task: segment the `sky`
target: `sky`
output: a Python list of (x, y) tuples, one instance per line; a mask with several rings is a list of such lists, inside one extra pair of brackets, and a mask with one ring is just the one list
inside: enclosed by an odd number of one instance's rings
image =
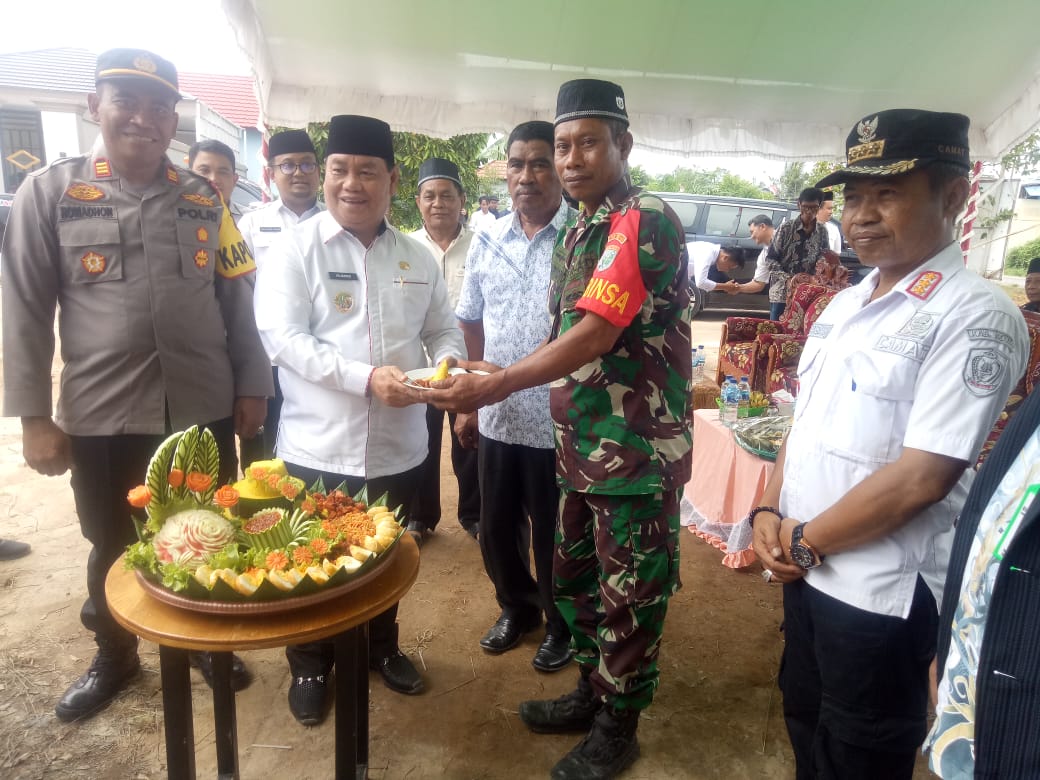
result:
[[(3, 0), (2, 22), (6, 35), (0, 37), (0, 52), (23, 51), (46, 48), (75, 47), (97, 52), (118, 47), (145, 48), (170, 60), (182, 71), (251, 76), (250, 61), (238, 47), (234, 33), (223, 12), (220, 0), (179, 0), (175, 3), (153, 3), (146, 0), (40, 0)], [(652, 175), (667, 173), (680, 166), (707, 169), (723, 168), (753, 181), (765, 184), (781, 175), (783, 162), (756, 157), (727, 158), (723, 157), (685, 158), (635, 149), (630, 162), (640, 165)]]

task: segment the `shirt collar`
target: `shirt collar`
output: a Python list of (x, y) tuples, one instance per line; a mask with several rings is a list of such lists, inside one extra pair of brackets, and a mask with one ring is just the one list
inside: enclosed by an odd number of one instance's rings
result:
[[(902, 295), (915, 309), (919, 309), (956, 275), (964, 270), (963, 256), (958, 243), (952, 240), (948, 245), (924, 262), (912, 270), (894, 285), (890, 293)], [(880, 271), (875, 267), (860, 283), (851, 288), (865, 303), (876, 288)]]
[[(343, 236), (361, 245), (360, 241), (351, 233), (340, 225), (326, 209), (319, 217), (319, 236), (325, 245), (338, 236)], [(373, 247), (385, 236), (396, 244), (396, 232), (384, 218), (380, 224)]]
[(582, 210), (579, 221), (584, 220), (586, 224), (594, 224), (606, 219), (609, 214), (616, 210), (619, 205), (640, 192), (640, 188), (633, 187), (629, 178), (626, 174), (608, 191), (601, 205), (593, 215), (586, 219)]
[[(541, 228), (535, 236), (539, 235), (548, 228), (552, 228), (554, 234), (559, 232), (560, 229), (565, 226), (574, 211), (562, 198), (560, 205), (549, 223)], [(520, 221), (519, 213), (514, 210), (511, 215), (509, 222), (509, 230), (518, 237), (522, 237), (527, 240), (526, 234)]]

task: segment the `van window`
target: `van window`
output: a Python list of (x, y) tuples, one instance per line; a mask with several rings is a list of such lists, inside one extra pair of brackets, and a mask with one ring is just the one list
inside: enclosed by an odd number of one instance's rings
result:
[(693, 233), (697, 230), (695, 227), (700, 206), (704, 204), (698, 202), (683, 200), (671, 200), (667, 201), (678, 217), (683, 227), (685, 232)]
[(705, 234), (710, 236), (727, 237), (734, 235), (739, 221), (741, 209), (736, 206), (710, 204), (705, 227)]

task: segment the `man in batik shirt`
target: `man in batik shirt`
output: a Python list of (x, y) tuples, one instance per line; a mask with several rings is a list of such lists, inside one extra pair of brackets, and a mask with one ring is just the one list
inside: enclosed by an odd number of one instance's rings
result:
[(777, 229), (767, 254), (771, 269), (769, 292), (770, 320), (778, 320), (785, 309), (790, 277), (799, 273), (813, 273), (818, 259), (828, 247), (829, 236), (825, 227), (816, 218), (824, 198), (823, 190), (813, 187), (804, 189), (798, 197), (799, 219), (786, 221)]
[(549, 298), (553, 325), (548, 342), (525, 359), (487, 376), (457, 375), (429, 395), (433, 402), (463, 411), (498, 401), (515, 391), (550, 381), (550, 408), (555, 425), (558, 479), (562, 490), (560, 528), (554, 565), (556, 601), (572, 632), (580, 674), (577, 690), (555, 700), (523, 702), (520, 717), (534, 732), (587, 732), (586, 737), (552, 769), (552, 778), (612, 778), (639, 757), (636, 728), (640, 712), (650, 705), (658, 680), (657, 656), (668, 599), (678, 587), (678, 507), (681, 491), (690, 474), (690, 333), (684, 236), (678, 217), (658, 198), (642, 194), (624, 174), (632, 142), (622, 88), (609, 82), (577, 79), (560, 87), (555, 126), (555, 165), (565, 188), (582, 208), (556, 242)]

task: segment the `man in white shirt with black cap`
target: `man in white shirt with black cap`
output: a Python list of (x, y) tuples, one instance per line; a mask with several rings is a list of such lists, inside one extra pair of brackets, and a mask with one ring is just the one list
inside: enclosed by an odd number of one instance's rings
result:
[(1023, 318), (1003, 291), (966, 269), (953, 230), (968, 193), (968, 117), (958, 114), (900, 109), (879, 112), (858, 122), (847, 139), (848, 165), (818, 183), (818, 187), (844, 183), (843, 230), (864, 264), (875, 268), (862, 282), (837, 294), (810, 330), (799, 365), (800, 390), (791, 429), (759, 506), (748, 515), (765, 580), (784, 582), (784, 651), (779, 676), (785, 718), (800, 778), (912, 778), (917, 751), (926, 734), (929, 666), (936, 654), (937, 605), (946, 571), (953, 526), (975, 473), (970, 468), (1025, 365), (1028, 342)]
[[(429, 251), (388, 224), (386, 214), (399, 181), (390, 128), (385, 122), (365, 116), (336, 116), (331, 119), (326, 152), (325, 199), (329, 210), (302, 224), (291, 237), (272, 248), (256, 286), (254, 304), (261, 338), (272, 362), (278, 367), (284, 399), (276, 449), (290, 473), (311, 484), (320, 477), (329, 491), (342, 483), (352, 496), (366, 484), (371, 497), (388, 493), (388, 505), (410, 507), (428, 447), (423, 391), (407, 386), (405, 371), (427, 366), (427, 353), (434, 361), (465, 356), (465, 345), (449, 302), (444, 276)], [(316, 725), (325, 718), (327, 678), (334, 662), (331, 641), (286, 648), (292, 677), (289, 707), (300, 724)], [(421, 693), (424, 683), (412, 663), (399, 649), (395, 606), (370, 621), (369, 662), (392, 690), (407, 694)]]
[[(423, 220), (423, 226), (410, 234), (429, 250), (438, 263), (446, 283), (452, 308), (457, 307), (465, 273), (467, 255), (475, 233), (460, 223), (458, 215), (465, 202), (465, 195), (457, 165), (449, 160), (435, 157), (425, 160), (420, 167), (416, 202)], [(440, 461), (445, 412), (430, 404), (427, 408), (427, 424), (429, 435), (429, 454), (423, 468), (422, 480), (410, 510), (408, 529), (421, 545), (424, 535), (434, 531), (441, 517)], [(477, 473), (476, 450), (463, 447), (454, 431), (456, 414), (448, 413), (452, 467), (458, 483), (458, 520), (467, 533), (476, 539), (480, 517), (480, 496)]]

